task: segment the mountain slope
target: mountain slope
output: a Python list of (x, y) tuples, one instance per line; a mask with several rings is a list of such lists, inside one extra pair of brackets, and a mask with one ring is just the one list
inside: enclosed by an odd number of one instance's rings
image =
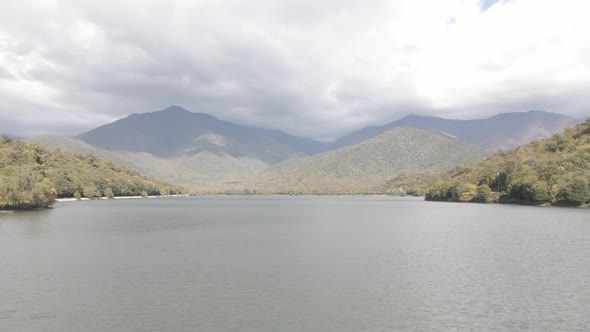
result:
[(180, 156), (175, 158), (161, 158), (145, 152), (128, 152), (110, 151), (98, 148), (74, 138), (52, 135), (46, 135), (33, 138), (32, 141), (37, 142), (48, 148), (65, 150), (83, 154), (93, 154), (100, 158), (111, 161), (152, 177), (172, 183), (185, 186), (196, 192), (204, 193), (213, 192), (222, 192), (226, 190), (242, 190), (244, 182), (270, 165), (254, 158), (236, 158), (223, 153), (213, 153), (206, 151), (197, 154)]
[(91, 198), (104, 195), (124, 196), (129, 195), (181, 193), (183, 189), (177, 186), (173, 186), (141, 175), (111, 162), (105, 162), (91, 155), (82, 155), (66, 152), (47, 149), (38, 144), (15, 141), (5, 137), (0, 143), (0, 208), (9, 208), (20, 209), (50, 206), (57, 197), (71, 197), (82, 195)]
[(455, 169), (441, 176), (439, 181), (433, 184), (426, 196), (428, 200), (469, 201), (487, 202), (499, 200), (503, 202), (532, 204), (579, 205), (590, 203), (590, 119), (580, 124), (548, 139), (533, 142), (506, 152), (500, 152), (491, 156), (484, 161)]
[(352, 133), (332, 143), (331, 147), (336, 148), (355, 144), (376, 136), (395, 127), (407, 127), (428, 130), (434, 132), (441, 132), (458, 138), (467, 143), (479, 146), (491, 150), (508, 149), (518, 145), (527, 143), (535, 139), (545, 138), (577, 123), (577, 119), (554, 113), (539, 111), (528, 111), (530, 112), (507, 113), (500, 114), (487, 119), (473, 120), (458, 120), (411, 115), (399, 120), (380, 126), (371, 126)]
[(280, 131), (244, 126), (220, 120), (208, 114), (190, 112), (178, 106), (172, 106), (162, 111), (132, 115), (81, 134), (77, 138), (96, 147), (111, 151), (134, 152), (146, 152), (161, 158), (175, 158), (181, 156), (189, 156), (204, 152), (216, 154), (224, 154), (237, 158), (251, 158), (260, 160), (267, 163), (276, 163), (291, 158), (316, 153), (323, 149), (325, 144), (308, 139), (291, 136)]
[(256, 190), (277, 192), (326, 193), (354, 193), (373, 192), (391, 178), (405, 172), (425, 170), (444, 170), (466, 163), (482, 159), (488, 154), (485, 150), (464, 143), (456, 139), (422, 130), (407, 128), (396, 128), (356, 145), (312, 156), (289, 160), (273, 166), (265, 170), (252, 185)]

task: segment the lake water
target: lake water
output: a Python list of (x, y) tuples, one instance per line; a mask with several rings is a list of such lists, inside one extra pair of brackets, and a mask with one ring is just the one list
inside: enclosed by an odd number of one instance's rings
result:
[(578, 209), (424, 202), (420, 199), (379, 197), (197, 197), (181, 198), (76, 202), (59, 204), (51, 210), (0, 215), (0, 331), (373, 331), (396, 330), (407, 331), (476, 330), (587, 331), (590, 326), (590, 210)]

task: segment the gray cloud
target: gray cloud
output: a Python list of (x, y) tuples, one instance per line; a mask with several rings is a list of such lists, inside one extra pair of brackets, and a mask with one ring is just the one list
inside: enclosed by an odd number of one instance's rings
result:
[(12, 75), (9, 71), (2, 67), (0, 67), (0, 79), (15, 79), (14, 75)]
[[(464, 118), (475, 118), (500, 112), (542, 109), (578, 116), (587, 115), (589, 79), (587, 73), (590, 63), (587, 49), (580, 46), (589, 36), (589, 25), (580, 14), (585, 2), (570, 0), (561, 4), (565, 17), (548, 26), (544, 20), (554, 8), (550, 0), (486, 3), (484, 13), (479, 1), (374, 1), (369, 4), (353, 0), (301, 1), (259, 1), (255, 3), (237, 0), (195, 1), (63, 1), (50, 2), (24, 1), (4, 3), (0, 18), (0, 130), (22, 136), (51, 132), (76, 134), (129, 114), (158, 110), (174, 104), (196, 112), (206, 112), (226, 120), (252, 125), (282, 129), (290, 133), (321, 139), (329, 139), (366, 125), (388, 122), (410, 113), (428, 114)], [(530, 18), (530, 28), (520, 29), (518, 15), (534, 7), (538, 14)]]

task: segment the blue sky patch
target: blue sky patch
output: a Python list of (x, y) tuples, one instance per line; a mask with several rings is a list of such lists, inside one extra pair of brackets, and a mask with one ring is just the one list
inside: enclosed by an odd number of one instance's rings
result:
[(485, 11), (493, 5), (499, 1), (500, 0), (481, 0), (481, 11), (483, 12)]

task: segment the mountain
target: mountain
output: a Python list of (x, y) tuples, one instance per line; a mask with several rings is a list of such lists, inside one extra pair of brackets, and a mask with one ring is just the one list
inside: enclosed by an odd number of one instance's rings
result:
[(426, 196), (428, 200), (489, 202), (496, 201), (511, 203), (567, 205), (582, 205), (590, 203), (590, 119), (572, 128), (566, 129), (563, 133), (544, 140), (535, 141), (508, 151), (498, 152), (481, 162), (457, 168), (445, 174), (439, 176), (439, 180), (432, 185)]
[(77, 138), (93, 146), (110, 151), (129, 152), (144, 152), (149, 153), (159, 158), (176, 158), (182, 156), (190, 156), (205, 152), (220, 155), (226, 155), (236, 158), (249, 158), (259, 160), (266, 163), (276, 163), (291, 158), (317, 153), (325, 148), (325, 144), (309, 139), (301, 138), (289, 135), (277, 130), (264, 129), (239, 125), (220, 120), (210, 115), (202, 113), (194, 113), (177, 106), (171, 106), (164, 110), (150, 113), (135, 114), (81, 134)]
[(92, 155), (82, 155), (66, 152), (47, 149), (38, 144), (13, 140), (5, 136), (0, 142), (0, 208), (25, 209), (50, 206), (57, 197), (68, 197), (85, 196), (91, 198), (99, 196), (119, 196), (180, 193), (184, 190), (180, 187), (175, 186), (143, 176), (136, 172), (110, 162), (105, 162)]
[(445, 135), (411, 128), (394, 128), (378, 136), (355, 145), (311, 156), (288, 160), (268, 168), (251, 184), (251, 189), (260, 192), (305, 193), (373, 193), (388, 180), (400, 174), (407, 172), (430, 170), (445, 170), (463, 164), (483, 159), (488, 153), (484, 149), (470, 145)]
[(439, 132), (456, 137), (467, 143), (479, 146), (491, 150), (508, 149), (518, 145), (527, 143), (535, 139), (546, 138), (579, 122), (581, 120), (555, 113), (540, 111), (530, 111), (528, 112), (504, 113), (486, 119), (470, 120), (462, 120), (446, 119), (438, 117), (411, 115), (399, 120), (380, 126), (371, 126), (352, 133), (339, 139), (331, 144), (331, 148), (336, 148), (356, 144), (397, 127), (404, 127), (422, 129), (434, 132)]
[[(508, 113), (483, 120), (452, 120), (433, 117), (410, 116), (383, 126), (368, 127), (332, 143), (324, 143), (289, 135), (280, 131), (243, 126), (220, 120), (210, 115), (190, 112), (180, 107), (172, 106), (162, 111), (132, 115), (72, 138), (60, 136), (44, 136), (31, 139), (48, 147), (81, 153), (90, 153), (160, 180), (184, 186), (198, 193), (240, 192), (245, 189), (257, 188), (269, 192), (288, 192), (294, 189), (303, 192), (320, 192), (321, 184), (325, 184), (328, 192), (337, 193), (339, 188), (349, 193), (370, 189), (406, 172), (445, 169), (474, 159), (464, 159), (455, 163), (449, 162), (436, 166), (441, 156), (424, 154), (423, 166), (408, 159), (391, 167), (390, 163), (406, 155), (395, 149), (402, 149), (415, 138), (417, 143), (410, 150), (421, 151), (420, 144), (427, 148), (431, 145), (424, 133), (415, 137), (391, 137), (387, 135), (375, 141), (370, 141), (398, 127), (425, 129), (438, 140), (442, 137), (458, 144), (462, 141), (493, 149), (504, 147), (547, 135), (575, 119), (547, 112)], [(411, 179), (406, 179), (403, 184), (411, 184)], [(340, 172), (352, 174), (348, 178)], [(383, 160), (374, 159), (382, 154)], [(340, 150), (355, 146), (353, 150)], [(333, 159), (341, 165), (331, 164)], [(306, 181), (313, 181), (308, 184), (301, 184)]]
[(81, 154), (92, 154), (102, 159), (111, 161), (152, 177), (188, 188), (195, 192), (203, 193), (216, 192), (223, 192), (227, 190), (241, 190), (247, 180), (264, 170), (270, 165), (255, 158), (241, 157), (233, 157), (224, 153), (214, 153), (206, 151), (196, 154), (179, 156), (175, 158), (166, 158), (158, 157), (146, 152), (135, 152), (113, 151), (98, 148), (75, 138), (53, 135), (34, 137), (31, 141), (39, 143), (48, 148), (65, 150)]

